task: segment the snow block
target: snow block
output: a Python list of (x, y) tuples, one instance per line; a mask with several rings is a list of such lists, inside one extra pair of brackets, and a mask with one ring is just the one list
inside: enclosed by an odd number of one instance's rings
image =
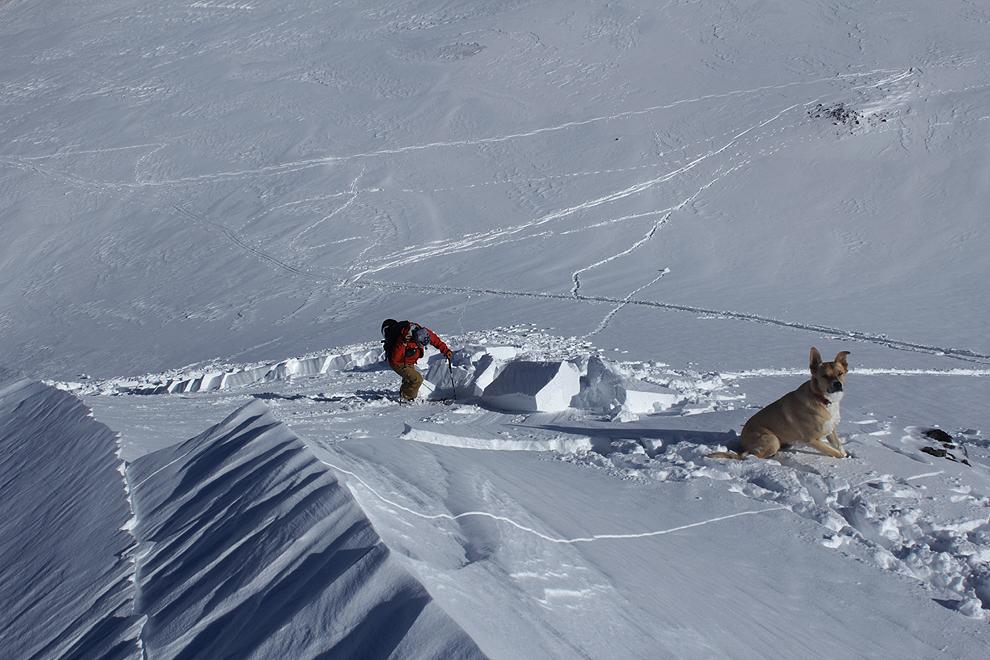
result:
[(625, 377), (596, 355), (588, 359), (587, 372), (581, 379), (581, 391), (571, 402), (572, 407), (618, 416), (623, 415), (649, 414), (666, 410), (683, 400), (683, 396), (674, 390), (655, 384), (636, 381)]
[(503, 361), (507, 361), (515, 359), (520, 354), (520, 349), (510, 346), (491, 346), (485, 348), (485, 353), (489, 355), (496, 360)]
[(269, 381), (289, 379), (295, 377), (306, 377), (319, 375), (326, 361), (324, 356), (309, 358), (292, 358), (276, 364), (269, 372), (264, 379)]
[(568, 408), (572, 399), (580, 390), (580, 372), (576, 366), (569, 362), (550, 362), (517, 361), (508, 363), (495, 379), (484, 390), (482, 397), (483, 402), (495, 408), (508, 411), (528, 412), (543, 411), (551, 412), (564, 410)]
[(448, 399), (455, 396), (460, 399), (467, 399), (479, 396), (480, 392), (476, 393), (472, 385), (474, 378), (474, 369), (469, 363), (466, 365), (449, 367), (446, 358), (436, 353), (428, 359), (426, 373), (424, 377), (424, 385), (431, 387), (429, 398), (436, 399)]
[(214, 371), (203, 373), (187, 373), (165, 379), (157, 379), (153, 381), (117, 383), (115, 392), (130, 394), (193, 393), (229, 389), (248, 386), (261, 382), (271, 382), (287, 380), (297, 377), (314, 377), (329, 371), (358, 370), (369, 370), (381, 367), (381, 350), (369, 349), (343, 354), (338, 353), (301, 358), (292, 358), (272, 364), (233, 368), (228, 371)]
[(679, 393), (664, 387), (650, 383), (639, 382), (634, 384), (627, 385), (625, 389), (625, 401), (622, 408), (628, 412), (648, 414), (667, 410), (684, 399)]
[(347, 368), (350, 362), (349, 357), (345, 355), (337, 354), (332, 354), (325, 357), (324, 363), (321, 367), (321, 373), (326, 373), (332, 371), (341, 371)]
[(615, 415), (620, 411), (625, 400), (625, 392), (622, 378), (605, 364), (602, 359), (597, 356), (591, 356), (588, 361), (585, 375), (580, 378), (580, 391), (571, 402), (572, 407)]
[(402, 436), (403, 440), (460, 448), (497, 451), (554, 451), (560, 453), (580, 453), (592, 450), (592, 440), (588, 437), (569, 434), (565, 436), (557, 435), (545, 438), (533, 437), (507, 437), (486, 432), (482, 429), (472, 429), (472, 435), (454, 434), (448, 428), (423, 422), (413, 426), (406, 424)]
[(381, 349), (370, 349), (370, 350), (351, 353), (349, 356), (349, 363), (348, 368), (364, 370), (379, 365), (383, 360), (383, 353)]
[(224, 375), (222, 372), (211, 372), (213, 373), (208, 373), (203, 376), (200, 391), (212, 391), (220, 389)]
[(263, 379), (270, 369), (266, 366), (234, 372), (228, 372), (222, 380), (220, 389), (228, 389), (250, 385)]
[(491, 356), (486, 354), (479, 359), (474, 368), (474, 375), (472, 380), (469, 385), (469, 391), (473, 397), (481, 397), (486, 389), (495, 379), (505, 366), (503, 362), (496, 360)]

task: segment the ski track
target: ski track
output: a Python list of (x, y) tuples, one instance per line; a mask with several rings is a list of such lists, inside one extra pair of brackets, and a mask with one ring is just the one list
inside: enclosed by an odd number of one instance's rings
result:
[(369, 274), (421, 262), (435, 257), (494, 247), (502, 243), (501, 239), (573, 214), (636, 195), (688, 172), (707, 160), (724, 152), (734, 146), (743, 136), (766, 126), (797, 107), (806, 106), (816, 101), (794, 103), (779, 111), (772, 116), (737, 133), (719, 148), (708, 151), (680, 167), (654, 178), (639, 182), (618, 191), (549, 213), (525, 223), (469, 236), (455, 241), (434, 243), (418, 247), (411, 247), (384, 257), (385, 263), (362, 270), (349, 278), (352, 284)]
[(468, 517), (483, 517), (508, 524), (520, 530), (552, 543), (563, 544), (589, 543), (601, 540), (624, 540), (654, 537), (744, 516), (754, 515), (789, 509), (785, 505), (756, 510), (745, 511), (660, 530), (656, 530), (637, 533), (615, 534), (596, 534), (584, 537), (566, 538), (553, 537), (518, 522), (510, 518), (482, 511), (469, 511), (455, 515), (444, 513), (428, 514), (417, 511), (396, 502), (381, 494), (355, 473), (322, 459), (317, 460), (334, 470), (354, 478), (374, 496), (385, 504), (425, 520), (445, 520), (454, 521)]
[[(896, 74), (875, 82), (857, 86), (852, 89), (872, 88), (900, 80), (914, 74), (913, 69), (877, 69), (869, 71), (841, 74), (813, 79), (707, 94), (643, 108), (567, 122), (520, 132), (470, 139), (439, 141), (353, 153), (348, 155), (329, 155), (265, 166), (158, 180), (136, 180), (132, 182), (104, 182), (75, 178), (76, 182), (82, 185), (124, 191), (146, 188), (165, 187), (205, 183), (251, 176), (269, 176), (289, 173), (335, 163), (442, 148), (480, 146), (528, 138), (578, 127), (644, 115), (688, 104), (755, 94), (774, 90), (876, 76), (882, 74)], [(11, 159), (15, 162), (46, 157), (42, 156), (23, 157), (12, 155), (2, 155), (6, 159)], [(54, 177), (55, 173), (44, 171)], [(121, 148), (106, 148), (105, 151)]]
[(343, 283), (342, 286), (368, 286), (380, 289), (405, 289), (443, 294), (456, 293), (490, 295), (504, 297), (535, 298), (598, 304), (626, 304), (692, 313), (717, 318), (739, 320), (835, 336), (851, 340), (872, 343), (894, 349), (931, 354), (979, 364), (990, 364), (990, 355), (962, 348), (936, 346), (903, 340), (892, 339), (887, 336), (814, 324), (788, 321), (766, 316), (728, 310), (718, 310), (694, 306), (631, 298), (627, 300), (608, 296), (577, 295), (534, 291), (519, 291), (484, 288), (421, 285), (402, 282), (392, 282), (365, 280), (359, 283)]
[(344, 203), (320, 219), (301, 230), (291, 239), (288, 246), (290, 250), (297, 251), (296, 246), (303, 236), (309, 233), (322, 224), (332, 219), (339, 214), (347, 210), (358, 198), (361, 192), (358, 188), (358, 184), (366, 172), (366, 168), (362, 168), (361, 172), (355, 177), (346, 193), (347, 198)]
[(282, 203), (263, 209), (248, 218), (242, 225), (246, 227), (280, 209), (294, 206), (337, 199), (344, 197), (348, 197), (356, 193), (365, 193), (382, 192), (381, 188), (372, 188), (357, 190), (351, 189), (344, 191), (340, 191), (328, 194), (314, 196)]
[[(721, 179), (744, 166), (745, 162), (736, 165), (724, 172), (716, 173), (715, 178), (702, 186), (690, 196), (674, 206), (662, 211), (663, 215), (656, 221), (651, 229), (642, 237), (636, 241), (629, 247), (611, 256), (602, 259), (590, 265), (577, 270), (572, 275), (573, 286), (571, 292), (575, 297), (579, 292), (581, 285), (580, 278), (581, 274), (607, 264), (631, 253), (651, 240), (656, 234), (669, 220), (674, 213), (682, 209), (689, 204), (693, 203), (702, 193), (710, 188)], [(633, 295), (644, 287), (640, 287), (629, 295)]]
[[(142, 149), (151, 149), (150, 153), (167, 145), (163, 143), (148, 143), (113, 147), (71, 150), (62, 150), (49, 154), (30, 156), (20, 156), (16, 158), (22, 161), (29, 161), (55, 159), (81, 155), (88, 155), (112, 153), (123, 151)], [(5, 156), (5, 158), (15, 158), (11, 156)]]
[[(700, 314), (717, 318), (726, 318), (837, 336), (853, 340), (882, 345), (892, 349), (918, 352), (981, 364), (990, 364), (990, 355), (958, 347), (944, 347), (895, 339), (865, 332), (783, 320), (754, 314), (632, 298), (642, 287), (623, 298), (596, 296), (573, 293), (569, 295), (535, 291), (518, 291), (483, 288), (418, 285), (407, 283), (364, 280), (360, 282), (344, 281), (308, 272), (287, 263), (267, 252), (250, 244), (232, 229), (178, 205), (172, 205), (175, 210), (196, 222), (221, 231), (232, 243), (268, 263), (291, 274), (324, 283), (361, 288), (367, 286), (382, 289), (394, 289), (399, 288), (443, 294), (456, 293), (510, 297), (567, 300), (594, 304), (633, 305)], [(871, 372), (876, 375), (960, 375), (977, 376), (990, 375), (982, 370), (878, 370)], [(736, 377), (747, 377), (741, 371)], [(865, 370), (857, 373), (871, 373)]]
[(220, 223), (211, 220), (203, 215), (195, 213), (175, 203), (172, 208), (193, 221), (221, 231), (230, 241), (239, 247), (255, 255), (271, 265), (295, 275), (314, 280), (327, 279), (291, 265), (281, 260), (269, 253), (252, 245), (242, 238), (232, 229)]
[(670, 272), (670, 268), (664, 267), (654, 279), (630, 292), (621, 303), (608, 312), (596, 328), (582, 337), (582, 339), (587, 339), (605, 330), (618, 312), (627, 305), (629, 300), (638, 293), (648, 288), (661, 280), (664, 276)]

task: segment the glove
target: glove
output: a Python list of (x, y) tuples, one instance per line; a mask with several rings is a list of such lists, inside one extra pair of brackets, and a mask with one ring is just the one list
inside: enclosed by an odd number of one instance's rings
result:
[(452, 357), (452, 350), (448, 349), (443, 352), (444, 357), (449, 361), (447, 362), (451, 361)]

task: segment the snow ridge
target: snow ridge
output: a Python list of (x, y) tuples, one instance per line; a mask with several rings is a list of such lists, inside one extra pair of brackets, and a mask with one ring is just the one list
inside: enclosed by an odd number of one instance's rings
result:
[(340, 657), (484, 657), (473, 641), (436, 605), (423, 586), (398, 564), (347, 490), (261, 402), (254, 400), (199, 436), (137, 459), (127, 468), (137, 511), (139, 609), (148, 617), (141, 637), (148, 654), (157, 657), (312, 657), (328, 654)]
[(117, 437), (110, 429), (92, 419), (90, 411), (71, 395), (26, 379), (6, 378), (0, 370), (0, 499), (5, 506), (0, 526), (0, 634), (4, 658), (90, 657), (117, 658), (139, 657), (140, 618), (134, 614), (134, 539), (128, 531), (131, 512), (119, 472)]

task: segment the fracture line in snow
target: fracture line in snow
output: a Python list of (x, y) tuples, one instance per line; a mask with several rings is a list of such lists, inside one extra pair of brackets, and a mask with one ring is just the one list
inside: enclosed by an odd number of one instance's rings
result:
[(745, 135), (768, 125), (795, 108), (808, 105), (808, 102), (799, 102), (786, 107), (772, 116), (737, 133), (720, 147), (706, 152), (682, 166), (659, 176), (591, 200), (552, 212), (525, 223), (484, 233), (471, 235), (452, 242), (437, 242), (416, 248), (409, 248), (383, 257), (384, 263), (364, 269), (351, 277), (350, 282), (357, 282), (366, 275), (384, 270), (420, 262), (438, 256), (446, 256), (457, 253), (493, 247), (501, 243), (501, 239), (573, 214), (632, 196), (669, 181), (693, 169), (701, 163), (730, 149)]
[[(850, 372), (857, 375), (878, 376), (943, 376), (966, 377), (990, 377), (990, 369), (914, 369), (892, 368), (869, 368), (853, 367)], [(776, 368), (767, 368), (744, 371), (719, 373), (723, 380), (738, 380), (750, 378), (781, 376), (794, 376), (807, 374), (807, 369)]]
[(990, 355), (962, 348), (942, 347), (901, 340), (891, 339), (885, 335), (877, 335), (859, 331), (842, 329), (808, 323), (791, 322), (770, 317), (728, 310), (717, 310), (700, 307), (646, 300), (630, 299), (626, 301), (615, 297), (528, 291), (518, 291), (483, 288), (421, 285), (402, 282), (387, 282), (366, 280), (358, 284), (342, 283), (342, 286), (372, 286), (376, 288), (405, 289), (444, 294), (457, 293), (545, 299), (598, 304), (626, 304), (699, 314), (711, 317), (746, 321), (842, 337), (850, 340), (867, 342), (888, 347), (893, 349), (924, 353), (983, 364), (990, 360)]
[[(151, 181), (138, 181), (126, 183), (104, 183), (100, 185), (110, 188), (133, 189), (191, 184), (256, 175), (277, 175), (349, 160), (400, 154), (438, 148), (485, 145), (530, 137), (598, 123), (639, 116), (688, 104), (788, 88), (798, 86), (805, 86), (852, 78), (865, 78), (880, 74), (897, 74), (885, 80), (896, 80), (898, 76), (913, 73), (910, 69), (906, 72), (902, 69), (877, 69), (871, 71), (842, 74), (814, 79), (707, 94), (640, 109), (593, 117), (515, 133), (470, 139), (441, 141), (361, 152), (348, 155), (331, 155), (259, 167)], [(875, 87), (878, 82), (867, 86)]]
[(586, 334), (582, 339), (587, 339), (601, 332), (606, 329), (614, 316), (625, 307), (633, 296), (656, 283), (671, 271), (666, 267), (659, 272), (659, 275), (649, 282), (633, 290), (625, 297), (621, 303), (608, 312), (597, 327), (592, 331)]
[[(370, 188), (356, 189), (352, 187), (347, 190), (329, 194), (319, 195), (281, 203), (275, 205), (261, 210), (249, 217), (243, 224), (244, 227), (248, 227), (258, 220), (273, 213), (279, 209), (337, 199), (344, 197), (350, 198), (359, 194), (382, 193), (383, 189), (374, 187)], [(352, 237), (338, 242), (349, 240), (354, 240), (359, 237)], [(349, 199), (348, 203), (354, 200)]]
[(665, 535), (671, 533), (743, 516), (754, 515), (783, 510), (789, 510), (788, 507), (780, 506), (765, 509), (745, 511), (660, 530), (637, 533), (615, 534), (597, 534), (585, 537), (565, 538), (553, 537), (506, 517), (482, 511), (469, 511), (454, 515), (445, 513), (427, 514), (412, 509), (383, 496), (357, 474), (324, 460), (318, 460), (334, 470), (355, 478), (360, 483), (374, 496), (388, 505), (417, 517), (427, 520), (447, 520), (454, 521), (467, 517), (483, 517), (508, 524), (520, 530), (531, 534), (551, 543), (565, 544), (588, 543), (601, 540), (623, 540), (645, 538)]
[[(532, 184), (558, 180), (564, 180), (590, 176), (598, 176), (634, 172), (642, 170), (656, 169), (661, 166), (669, 164), (672, 159), (662, 162), (651, 162), (627, 167), (613, 168), (604, 168), (597, 170), (586, 170), (533, 177), (508, 177), (501, 179), (459, 185), (434, 188), (401, 188), (398, 192), (417, 194), (427, 194), (459, 191), (506, 185), (521, 182), (528, 184)], [(712, 141), (722, 136), (712, 136), (702, 141)], [(681, 148), (676, 151), (686, 150), (695, 144), (691, 144)]]

